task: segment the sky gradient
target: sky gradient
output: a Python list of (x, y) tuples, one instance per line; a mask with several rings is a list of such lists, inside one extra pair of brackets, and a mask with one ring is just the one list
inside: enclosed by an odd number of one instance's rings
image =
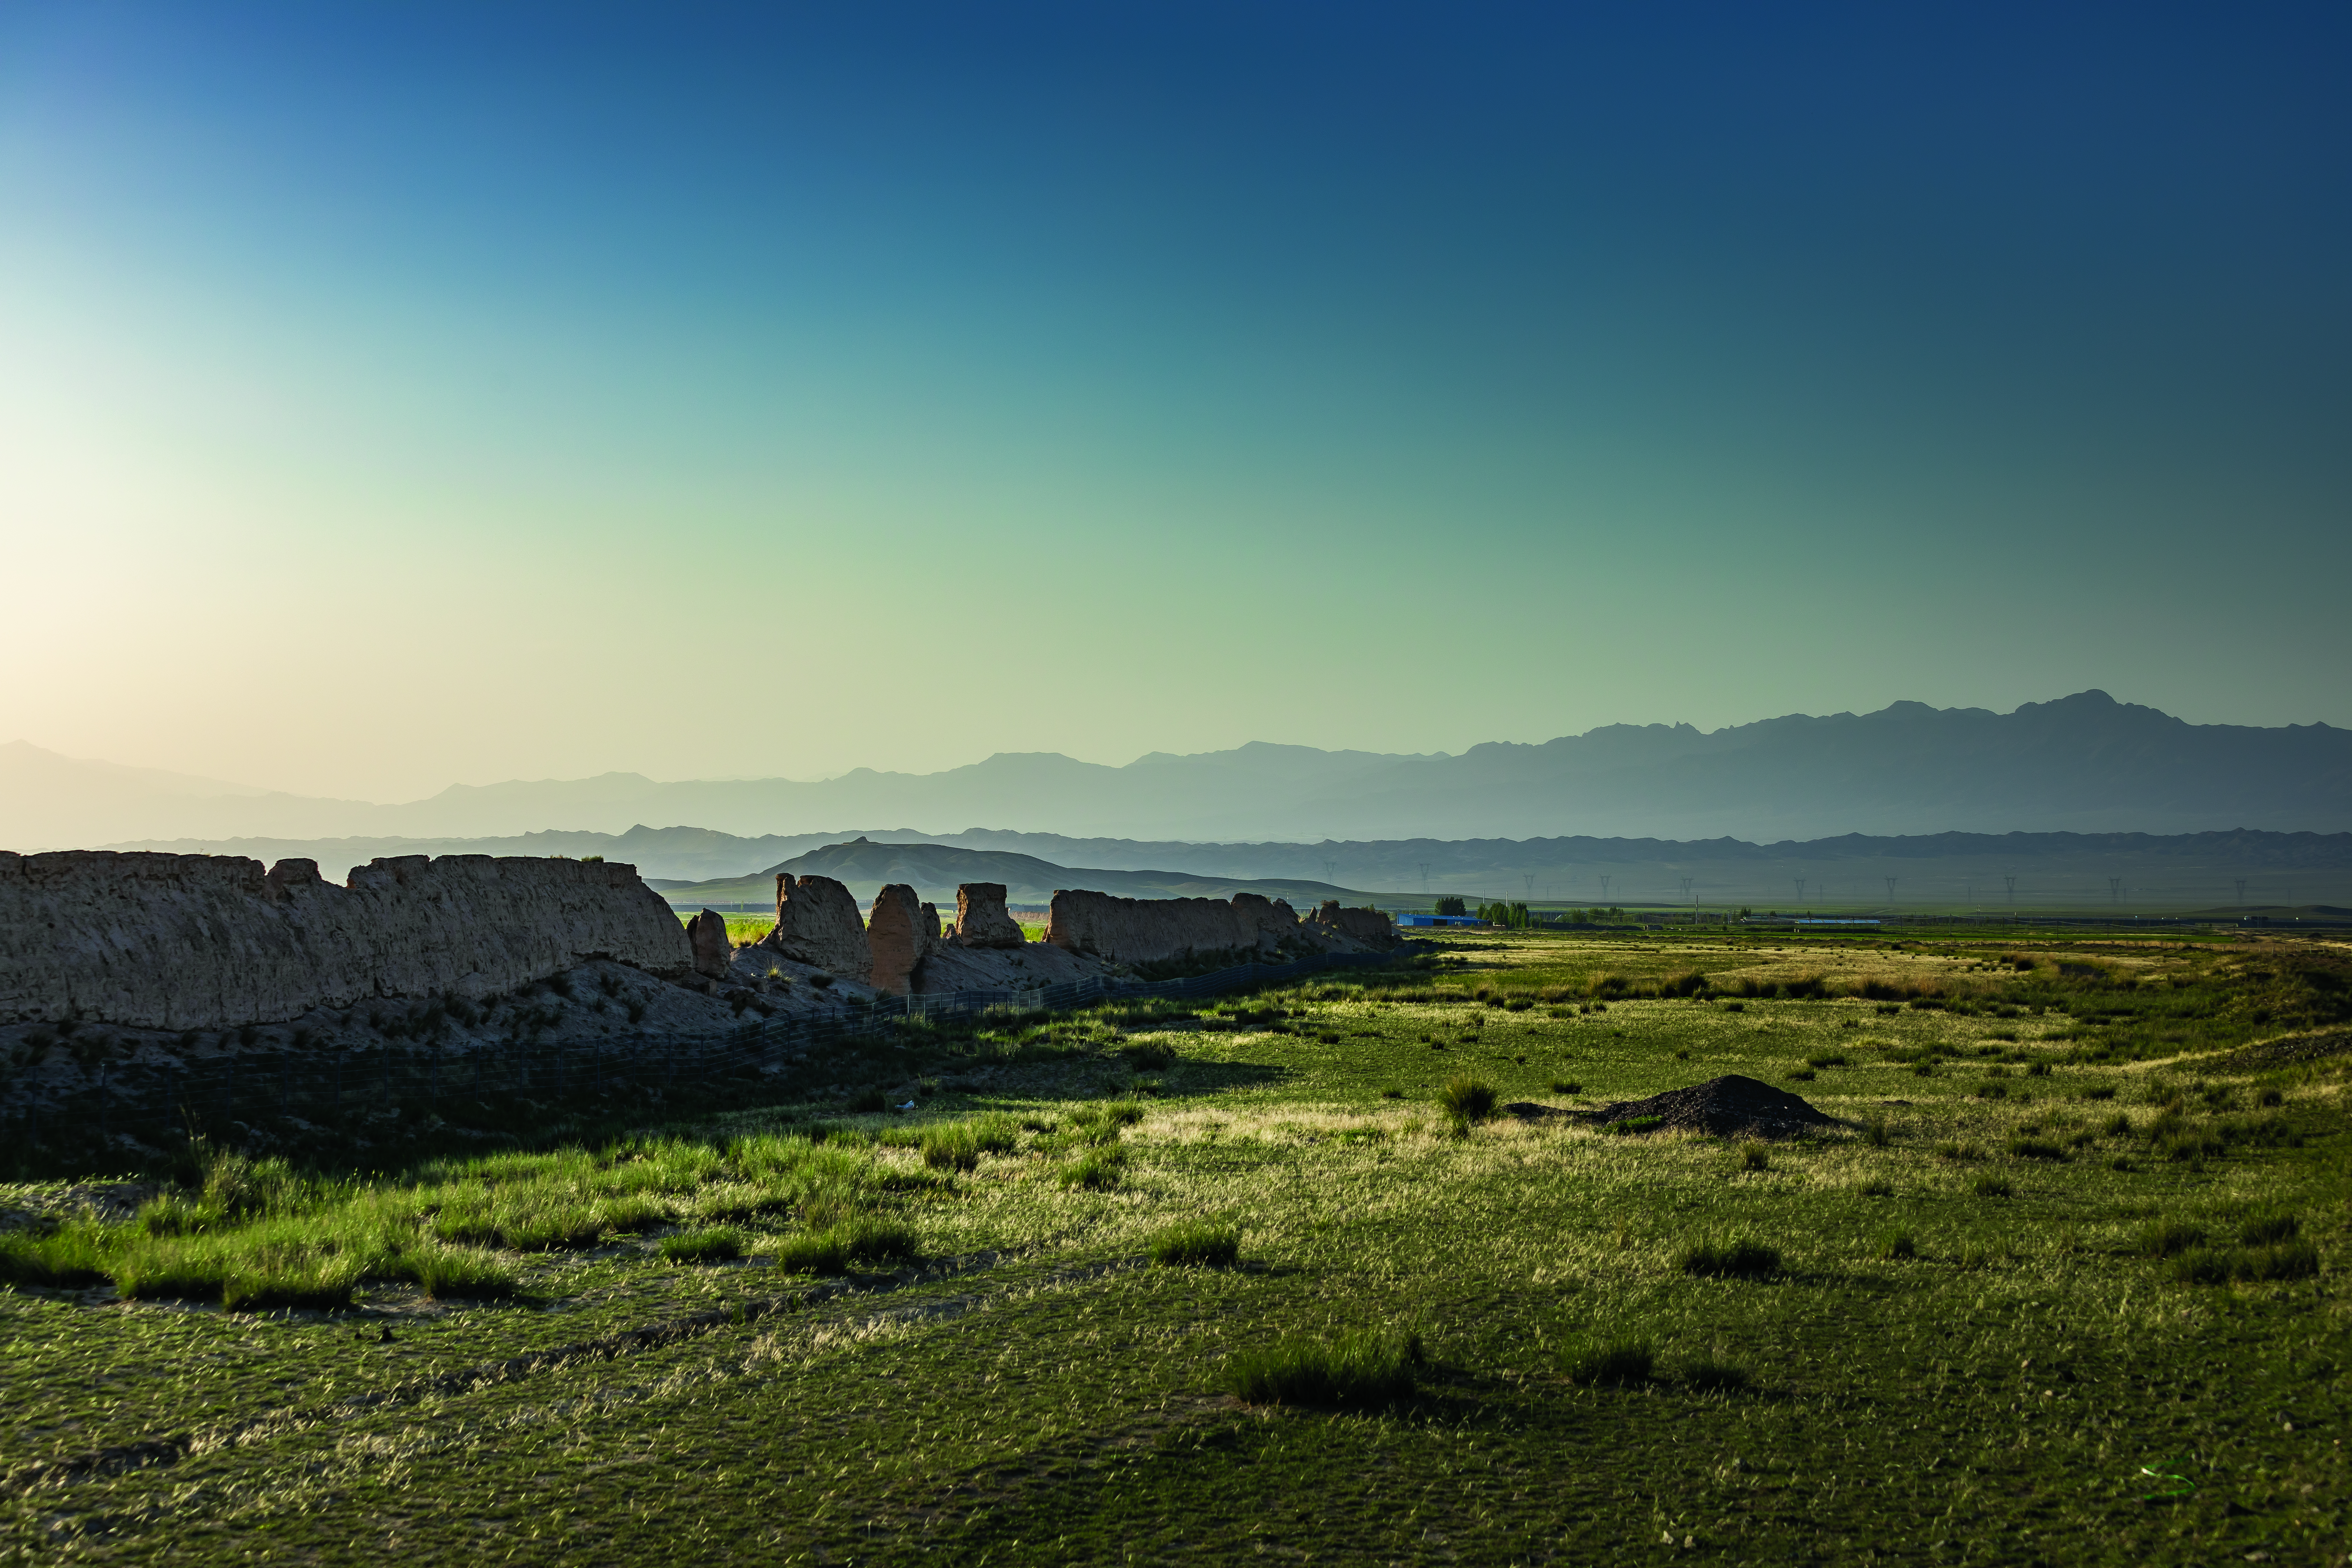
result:
[(29, 5), (0, 10), (0, 525), (7, 563), (0, 740), (321, 794), (400, 800), (457, 783), (634, 770), (667, 779), (929, 769), (1031, 749), (1107, 762), (1266, 740), (1406, 752), (1547, 738), (1618, 721), (1719, 724), (1916, 700), (2005, 709), (2095, 686), (2201, 721), (2351, 724), (2352, 103), (2337, 79), (2352, 30), (2341, 7), (1031, 5), (696, 6)]

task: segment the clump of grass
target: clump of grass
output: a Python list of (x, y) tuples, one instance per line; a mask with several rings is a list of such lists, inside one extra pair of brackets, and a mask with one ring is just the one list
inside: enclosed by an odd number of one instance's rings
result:
[(1688, 1387), (1697, 1392), (1730, 1394), (1744, 1391), (1751, 1385), (1752, 1379), (1746, 1370), (1729, 1363), (1705, 1358), (1686, 1362), (1680, 1370), (1679, 1378)]
[(2173, 1277), (2182, 1283), (2212, 1284), (2233, 1282), (2278, 1282), (2314, 1277), (2321, 1271), (2317, 1251), (2309, 1242), (2295, 1242), (2282, 1246), (2234, 1251), (2197, 1249), (2183, 1254), (2173, 1262)]
[(1770, 1164), (1769, 1151), (1765, 1145), (1759, 1142), (1751, 1142), (1741, 1146), (1741, 1163), (1744, 1170), (1759, 1172), (1768, 1170)]
[(1092, 1151), (1059, 1173), (1058, 1181), (1063, 1187), (1093, 1190), (1107, 1190), (1118, 1186), (1124, 1178), (1129, 1158), (1124, 1147), (1115, 1144)]
[(2175, 1257), (2198, 1247), (2205, 1241), (2207, 1233), (2202, 1227), (2186, 1221), (2174, 1219), (2155, 1221), (2142, 1229), (2134, 1241), (2135, 1250), (2144, 1257), (2160, 1259)]
[(700, 1264), (719, 1262), (741, 1257), (741, 1237), (730, 1227), (720, 1226), (702, 1230), (677, 1234), (663, 1238), (658, 1246), (664, 1258), (675, 1264)]
[(786, 1238), (777, 1248), (776, 1267), (781, 1272), (828, 1275), (844, 1273), (854, 1263), (908, 1259), (918, 1255), (918, 1238), (912, 1227), (897, 1221), (873, 1216), (858, 1216)]
[(1606, 1129), (1611, 1134), (1632, 1135), (1646, 1133), (1663, 1127), (1664, 1120), (1662, 1116), (1629, 1117), (1608, 1123)]
[(1896, 1228), (1883, 1232), (1875, 1242), (1874, 1249), (1876, 1256), (1882, 1259), (1899, 1260), (1915, 1258), (1917, 1255), (1916, 1242), (1908, 1232)]
[(1363, 1330), (1328, 1340), (1297, 1338), (1233, 1356), (1223, 1368), (1227, 1389), (1248, 1405), (1279, 1404), (1338, 1409), (1375, 1409), (1410, 1398), (1414, 1391), (1414, 1369), (1424, 1358), (1418, 1334)]
[(1981, 1152), (1974, 1145), (1965, 1142), (1946, 1142), (1936, 1146), (1934, 1152), (1938, 1157), (1957, 1163), (1970, 1163), (1983, 1158)]
[(1891, 1135), (1884, 1116), (1874, 1116), (1865, 1124), (1863, 1131), (1864, 1142), (1874, 1147), (1886, 1147), (1891, 1142)]
[(1403, 1090), (1400, 1088), (1393, 1086), (1386, 1086), (1381, 1091), (1381, 1098), (1384, 1100), (1400, 1100), (1403, 1098)]
[(2007, 1150), (2013, 1157), (2049, 1161), (2063, 1161), (2069, 1157), (2061, 1146), (2046, 1140), (2021, 1136), (2011, 1139)]
[(1684, 1250), (1677, 1260), (1681, 1271), (1704, 1278), (1764, 1279), (1780, 1270), (1781, 1258), (1778, 1249), (1749, 1238), (1719, 1244), (1701, 1242)]
[(1437, 1095), (1437, 1104), (1451, 1119), (1459, 1123), (1471, 1123), (1484, 1121), (1492, 1115), (1497, 1102), (1496, 1090), (1484, 1081), (1467, 1077), (1457, 1077), (1447, 1083)]
[(1598, 1343), (1575, 1342), (1564, 1347), (1559, 1355), (1560, 1371), (1571, 1381), (1581, 1384), (1629, 1386), (1647, 1382), (1653, 1377), (1656, 1358), (1654, 1345), (1635, 1339)]
[(43, 1289), (77, 1289), (104, 1283), (109, 1277), (100, 1232), (95, 1223), (76, 1221), (44, 1233), (24, 1230), (0, 1235), (0, 1284)]
[(397, 1271), (420, 1286), (427, 1297), (437, 1300), (452, 1299), (489, 1300), (516, 1295), (519, 1286), (514, 1271), (493, 1253), (478, 1248), (429, 1246), (404, 1250), (396, 1262)]
[(1157, 1266), (1229, 1268), (1237, 1264), (1241, 1232), (1235, 1227), (1202, 1221), (1179, 1223), (1157, 1233), (1148, 1243), (1148, 1252)]
[(1570, 1079), (1553, 1079), (1549, 1085), (1550, 1092), (1571, 1096), (1580, 1095), (1583, 1092), (1583, 1086), (1579, 1080)]
[(1887, 1178), (1876, 1177), (1868, 1179), (1860, 1184), (1856, 1190), (1860, 1195), (1874, 1197), (1894, 1196), (1895, 1189), (1893, 1184)]
[(1849, 1065), (1849, 1058), (1843, 1054), (1832, 1053), (1816, 1055), (1808, 1058), (1805, 1062), (1808, 1067), (1818, 1069), (1844, 1067)]
[(2011, 1182), (1991, 1173), (1984, 1173), (1978, 1175), (1970, 1187), (1974, 1194), (1980, 1197), (2007, 1198), (2013, 1196), (2014, 1189)]
[(2240, 1243), (2249, 1246), (2265, 1246), (2280, 1244), (2296, 1239), (2300, 1232), (2299, 1220), (2293, 1215), (2274, 1214), (2252, 1217), (2242, 1223), (2239, 1231)]

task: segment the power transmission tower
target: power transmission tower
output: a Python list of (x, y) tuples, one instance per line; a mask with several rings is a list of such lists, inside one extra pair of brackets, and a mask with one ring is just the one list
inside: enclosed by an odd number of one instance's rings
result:
[(1529, 897), (1533, 898), (1537, 875), (1531, 872), (1521, 873)]
[(1602, 892), (1604, 904), (1608, 899), (1612, 877), (1603, 875), (1599, 878)]
[(1419, 865), (1420, 876), (1423, 885), (1424, 899), (1428, 896), (1429, 868), (1429, 863), (1422, 861)]
[(2123, 879), (2119, 877), (2109, 877), (2109, 880), (2111, 891), (2111, 903), (2119, 905), (2120, 900), (2120, 888)]
[(1801, 907), (1804, 905), (1804, 889), (1808, 879), (1801, 878), (1793, 879), (1797, 891), (1797, 901)]
[(2012, 875), (2003, 877), (2006, 884), (2009, 902), (2013, 907), (2016, 900), (2016, 878)]
[(2245, 906), (2245, 891), (2247, 885), (2247, 879), (2235, 879), (2238, 906), (2242, 910)]
[(1888, 903), (1891, 907), (1895, 900), (1895, 888), (1900, 878), (1890, 876), (1885, 879), (1887, 889)]
[(1327, 858), (1322, 861), (1327, 874), (1327, 881), (1336, 882), (1336, 871), (1337, 864), (1336, 860)]

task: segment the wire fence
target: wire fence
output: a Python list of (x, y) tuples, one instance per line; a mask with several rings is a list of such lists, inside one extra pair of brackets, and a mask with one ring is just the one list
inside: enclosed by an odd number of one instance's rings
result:
[(1319, 954), (1284, 963), (1246, 963), (1196, 976), (1154, 982), (1098, 976), (1031, 990), (982, 990), (889, 996), (824, 1017), (759, 1020), (723, 1033), (689, 1036), (622, 1035), (601, 1039), (387, 1043), (357, 1050), (228, 1051), (199, 1061), (171, 1058), (96, 1062), (92, 1078), (71, 1083), (18, 1079), (0, 1098), (0, 1140), (13, 1143), (21, 1163), (45, 1152), (125, 1151), (124, 1140), (157, 1142), (201, 1130), (230, 1139), (262, 1123), (294, 1127), (315, 1141), (357, 1125), (428, 1124), (462, 1105), (499, 1110), (496, 1120), (638, 1106), (673, 1110), (699, 1102), (750, 1104), (783, 1097), (806, 1060), (824, 1047), (851, 1046), (908, 1027), (1075, 1010), (1125, 999), (1206, 997), (1276, 984), (1326, 972), (1389, 963), (1387, 954)]

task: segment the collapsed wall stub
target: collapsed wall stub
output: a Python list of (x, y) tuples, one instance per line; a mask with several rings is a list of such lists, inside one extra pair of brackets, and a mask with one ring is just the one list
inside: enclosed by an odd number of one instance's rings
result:
[(1085, 890), (1058, 890), (1053, 895), (1045, 940), (1054, 945), (1125, 963), (1247, 949), (1271, 952), (1301, 930), (1288, 903), (1244, 892), (1226, 903), (1203, 898), (1144, 900)]
[(706, 908), (689, 921), (686, 926), (696, 971), (708, 978), (725, 979), (730, 972), (732, 950), (723, 916)]
[(958, 888), (955, 940), (962, 946), (988, 949), (1016, 949), (1024, 945), (1026, 939), (1022, 926), (1010, 916), (1006, 907), (1007, 889), (1002, 883), (963, 883)]
[(854, 900), (840, 881), (818, 875), (800, 876), (778, 874), (776, 925), (765, 942), (787, 956), (846, 979), (866, 982), (871, 974), (871, 963), (867, 936)]
[(1340, 932), (1356, 941), (1376, 947), (1385, 947), (1395, 942), (1395, 927), (1392, 918), (1381, 910), (1365, 908), (1342, 908), (1336, 900), (1325, 900), (1313, 917), (1314, 923)]
[(0, 1023), (54, 1022), (70, 1017), (156, 1029), (207, 1028), (292, 1019), (318, 1006), (342, 1007), (373, 997), (488, 996), (603, 956), (672, 977), (693, 968), (692, 945), (675, 916), (627, 864), (474, 855), (381, 858), (352, 870), (343, 887), (323, 880), (314, 861), (288, 858), (267, 871), (250, 858), (64, 850), (30, 856), (0, 851)]
[(887, 884), (880, 889), (872, 905), (866, 931), (870, 957), (870, 983), (878, 990), (904, 995), (911, 990), (916, 969), (933, 948), (935, 938), (926, 931), (925, 911), (929, 910), (931, 932), (937, 931), (937, 910), (919, 902), (913, 889), (906, 884)]

